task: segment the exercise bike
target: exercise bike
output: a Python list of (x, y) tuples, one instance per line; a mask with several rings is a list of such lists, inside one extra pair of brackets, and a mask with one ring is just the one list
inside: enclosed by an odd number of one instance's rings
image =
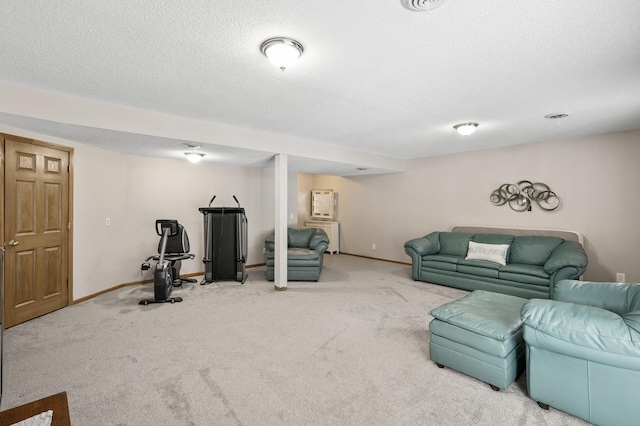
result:
[(183, 227), (175, 220), (156, 220), (156, 233), (161, 236), (158, 248), (159, 255), (149, 256), (141, 266), (141, 271), (152, 269), (148, 261), (153, 260), (157, 261), (153, 271), (154, 299), (144, 299), (139, 302), (140, 305), (147, 305), (151, 303), (175, 303), (184, 300), (180, 297), (170, 297), (174, 287), (181, 287), (183, 282), (198, 282), (195, 279), (183, 278), (179, 275), (182, 260), (189, 259), (193, 259), (196, 255), (188, 253), (190, 249), (189, 244), (188, 237)]

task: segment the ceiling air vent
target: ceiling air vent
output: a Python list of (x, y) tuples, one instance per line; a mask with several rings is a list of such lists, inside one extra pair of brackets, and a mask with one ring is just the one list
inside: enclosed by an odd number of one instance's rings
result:
[(443, 4), (447, 0), (401, 0), (403, 6), (407, 9), (413, 11), (425, 11), (427, 12), (436, 8)]

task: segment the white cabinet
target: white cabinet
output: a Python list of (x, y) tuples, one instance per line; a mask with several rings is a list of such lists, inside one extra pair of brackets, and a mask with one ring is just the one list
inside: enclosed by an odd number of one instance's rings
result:
[(339, 223), (340, 222), (336, 221), (305, 220), (305, 227), (310, 228), (319, 228), (324, 230), (327, 234), (330, 242), (327, 251), (331, 253), (331, 254), (340, 252), (339, 231)]

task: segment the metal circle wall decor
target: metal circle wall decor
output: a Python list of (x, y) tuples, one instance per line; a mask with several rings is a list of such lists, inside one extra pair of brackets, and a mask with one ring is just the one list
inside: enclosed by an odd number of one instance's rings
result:
[(546, 184), (539, 182), (533, 183), (526, 180), (522, 180), (515, 184), (505, 183), (491, 193), (490, 198), (491, 203), (497, 206), (508, 204), (511, 209), (518, 212), (529, 211), (533, 202), (544, 211), (552, 211), (558, 208), (560, 204), (560, 199)]

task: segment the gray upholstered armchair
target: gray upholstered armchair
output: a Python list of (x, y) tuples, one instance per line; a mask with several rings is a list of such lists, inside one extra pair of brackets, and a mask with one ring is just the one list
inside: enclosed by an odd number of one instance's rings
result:
[(522, 307), (523, 335), (526, 343), (527, 383), (530, 396), (544, 408), (551, 406), (598, 425), (637, 425), (640, 418), (640, 405), (637, 400), (640, 393), (640, 284), (589, 282), (564, 280), (557, 282), (552, 300), (531, 299)]
[[(325, 231), (318, 228), (288, 228), (287, 271), (287, 277), (288, 281), (318, 281), (321, 272), (323, 261), (323, 256), (328, 247), (329, 239)], [(265, 253), (267, 272), (267, 279), (273, 282), (275, 273), (274, 269), (275, 245), (274, 233), (265, 239)]]

